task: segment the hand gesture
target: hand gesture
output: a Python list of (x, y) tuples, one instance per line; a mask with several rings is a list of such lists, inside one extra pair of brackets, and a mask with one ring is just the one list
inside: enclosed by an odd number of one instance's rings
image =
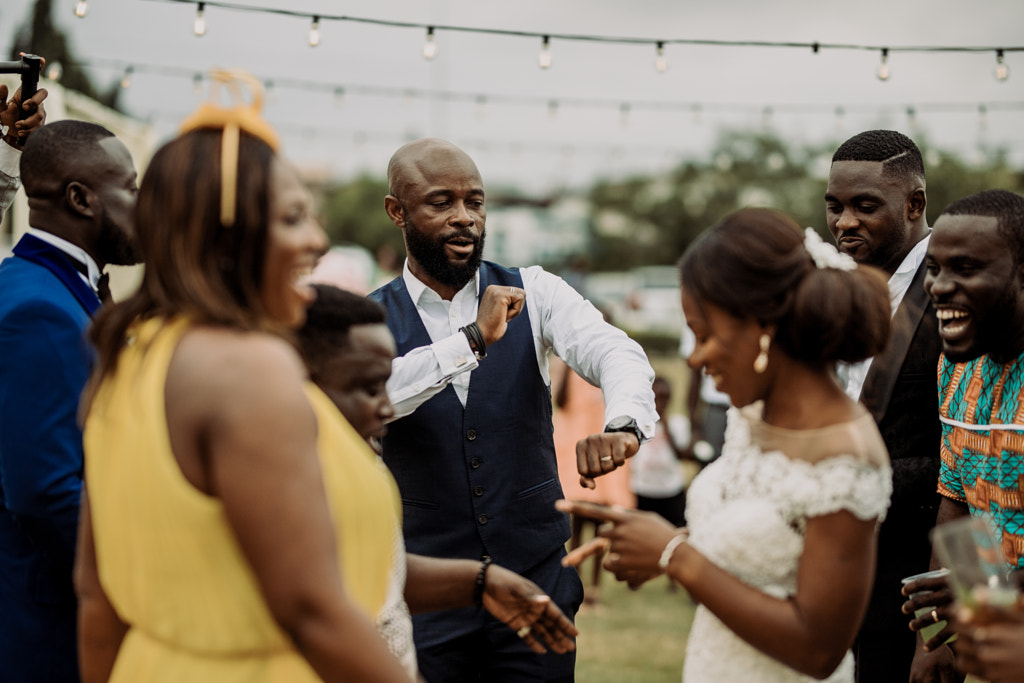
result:
[(1019, 610), (999, 610), (1000, 620), (996, 623), (980, 625), (971, 620), (957, 620), (956, 628), (960, 638), (956, 641), (957, 663), (958, 668), (992, 683), (1024, 683), (1024, 614)]
[[(44, 124), (46, 115), (45, 110), (42, 105), (48, 94), (45, 89), (38, 89), (34, 96), (22, 104), (20, 87), (10, 99), (8, 86), (0, 84), (0, 124), (7, 129), (6, 141), (13, 146), (18, 146), (16, 140), (20, 137), (26, 136)], [(35, 111), (23, 120), (18, 120), (22, 108), (27, 111)]]
[(607, 506), (580, 501), (558, 500), (555, 505), (558, 510), (603, 522), (598, 530), (599, 538), (582, 546), (564, 559), (562, 563), (577, 564), (587, 557), (605, 549), (609, 551), (603, 566), (614, 574), (617, 579), (635, 587), (663, 573), (658, 564), (661, 554), (670, 540), (681, 531), (657, 514), (626, 509), (618, 506)]
[(640, 445), (636, 435), (628, 432), (611, 432), (591, 435), (577, 442), (576, 449), (578, 470), (581, 476), (580, 483), (584, 487), (594, 489), (596, 485), (594, 478), (610, 472), (623, 465), (627, 459), (636, 454)]
[[(946, 577), (941, 576), (916, 579), (904, 585), (901, 593), (909, 598), (901, 607), (903, 613), (911, 616), (909, 625), (912, 630), (917, 631), (945, 620), (947, 624), (940, 632), (923, 644), (924, 651), (929, 652), (938, 648), (954, 634), (951, 624), (954, 615), (953, 594)], [(924, 607), (933, 607), (931, 611), (919, 617), (913, 617), (916, 611)]]
[(489, 346), (503, 337), (507, 330), (508, 323), (522, 311), (526, 296), (523, 289), (514, 287), (495, 285), (491, 285), (486, 288), (480, 302), (476, 322), (484, 338), (485, 344)]
[(561, 654), (575, 650), (574, 638), (579, 632), (554, 602), (534, 583), (505, 568), (493, 564), (488, 568), (482, 605), (496, 618), (515, 630), (527, 645), (537, 653), (545, 653), (544, 643), (555, 652)]

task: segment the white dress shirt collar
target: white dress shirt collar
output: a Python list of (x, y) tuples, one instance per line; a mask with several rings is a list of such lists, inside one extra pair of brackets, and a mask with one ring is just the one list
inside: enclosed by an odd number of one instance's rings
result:
[(86, 265), (88, 275), (80, 274), (95, 292), (97, 289), (100, 276), (100, 271), (97, 264), (85, 250), (49, 232), (29, 227), (26, 232), (62, 251), (72, 258)]
[(930, 230), (910, 251), (889, 279), (888, 284), (890, 292), (891, 311), (893, 315), (901, 303), (925, 257), (931, 234)]
[[(409, 267), (408, 257), (404, 263), (402, 277), (412, 300), (417, 307), (421, 307), (421, 299), (424, 295), (428, 296), (428, 302), (432, 294), (435, 301), (441, 300), (440, 295), (430, 288), (413, 274)], [(467, 288), (473, 287), (474, 300), (479, 293), (479, 268), (469, 283), (466, 284), (459, 293), (465, 292)]]

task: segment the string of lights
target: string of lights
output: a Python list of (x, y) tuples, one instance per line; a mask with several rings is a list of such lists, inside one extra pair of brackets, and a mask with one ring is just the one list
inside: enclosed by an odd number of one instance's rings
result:
[[(425, 31), (425, 40), (422, 53), (425, 59), (432, 60), (437, 56), (439, 48), (436, 38), (440, 32), (464, 33), (540, 39), (541, 45), (537, 65), (542, 69), (550, 69), (553, 63), (552, 41), (566, 41), (634, 45), (649, 45), (655, 49), (654, 67), (660, 74), (668, 70), (667, 45), (733, 47), (783, 48), (809, 50), (815, 54), (825, 50), (853, 50), (879, 52), (880, 61), (875, 73), (879, 80), (888, 81), (891, 74), (889, 58), (892, 53), (992, 53), (996, 57), (993, 74), (997, 81), (1004, 82), (1009, 78), (1009, 68), (1004, 59), (1007, 52), (1024, 52), (1024, 46), (907, 45), (903, 46), (793, 41), (735, 40), (688, 38), (648, 38), (621, 36), (547, 32), (437, 24), (359, 17), (340, 14), (316, 14), (290, 9), (270, 7), (258, 7), (219, 0), (150, 0), (154, 1), (195, 6), (196, 10), (192, 31), (198, 36), (205, 36), (207, 29), (206, 8), (214, 8), (307, 19), (311, 21), (308, 42), (312, 48), (321, 44), (321, 23), (325, 21), (345, 22), (405, 29), (417, 29)], [(87, 0), (78, 0), (74, 12), (79, 18), (87, 14)]]
[[(884, 109), (901, 109), (911, 118), (921, 112), (940, 113), (977, 112), (980, 117), (995, 111), (1024, 110), (1024, 101), (997, 101), (978, 103), (941, 101), (880, 105), (876, 104), (778, 103), (763, 105), (749, 103), (641, 100), (624, 101), (620, 99), (568, 97), (553, 98), (542, 96), (463, 92), (446, 90), (332, 83), (290, 77), (278, 78), (257, 75), (269, 92), (284, 88), (306, 92), (331, 93), (339, 105), (350, 95), (398, 99), (407, 102), (418, 100), (473, 103), (479, 111), (490, 105), (543, 106), (553, 117), (561, 108), (616, 109), (624, 119), (637, 110), (689, 113), (697, 118), (706, 112), (759, 113), (767, 119), (777, 112), (832, 112), (838, 119), (850, 113), (872, 113)], [(201, 91), (207, 76), (203, 73), (187, 67), (130, 62), (112, 59), (84, 59), (73, 67), (104, 69), (122, 73), (121, 87), (128, 88), (137, 74), (150, 74), (191, 80), (196, 91)], [(54, 81), (58, 78), (62, 67), (58, 64), (47, 65), (46, 75)]]

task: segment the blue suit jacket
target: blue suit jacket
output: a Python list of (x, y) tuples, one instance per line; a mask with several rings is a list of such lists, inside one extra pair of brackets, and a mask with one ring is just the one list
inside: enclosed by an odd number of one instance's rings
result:
[(0, 673), (4, 681), (74, 681), (78, 679), (75, 634), (76, 603), (72, 585), (72, 571), (83, 468), (82, 436), (77, 417), (79, 399), (92, 364), (92, 355), (83, 333), (100, 302), (62, 252), (28, 234), (15, 246), (15, 255), (0, 263)]

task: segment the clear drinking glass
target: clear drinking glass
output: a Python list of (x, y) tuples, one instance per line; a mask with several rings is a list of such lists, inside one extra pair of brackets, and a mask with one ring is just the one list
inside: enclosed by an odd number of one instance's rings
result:
[(933, 546), (943, 564), (949, 571), (948, 579), (959, 607), (958, 617), (979, 624), (990, 623), (1004, 619), (1007, 612), (1019, 602), (1019, 590), (1008, 581), (1009, 566), (1001, 550), (999, 540), (994, 536), (989, 518), (969, 516), (941, 525), (932, 531)]

